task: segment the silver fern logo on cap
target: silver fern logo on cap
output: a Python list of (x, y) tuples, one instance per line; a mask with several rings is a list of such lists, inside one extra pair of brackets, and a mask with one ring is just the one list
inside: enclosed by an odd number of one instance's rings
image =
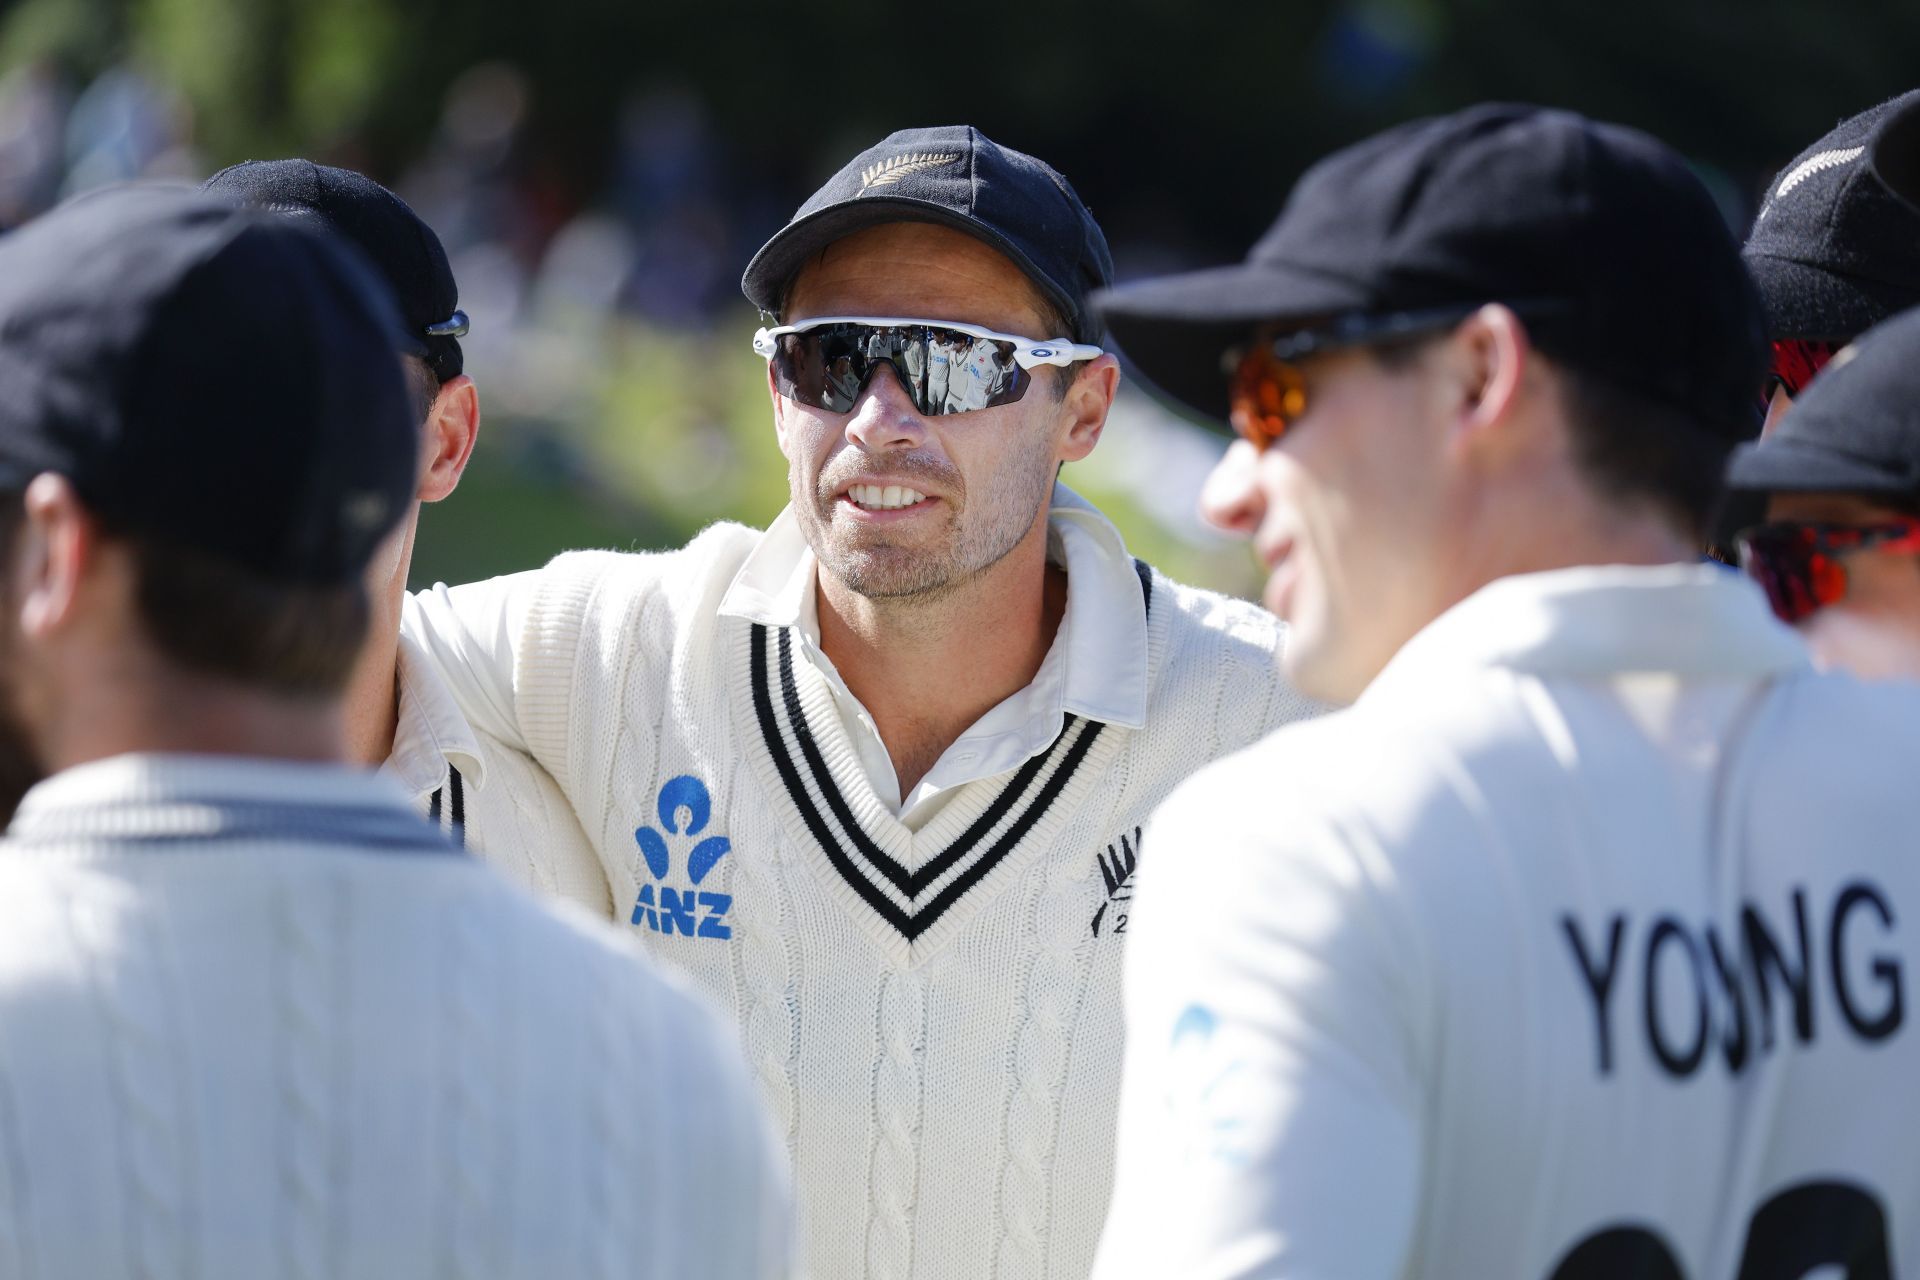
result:
[(1856, 146), (1822, 151), (1807, 158), (1780, 177), (1771, 196), (1762, 208), (1757, 220), (1764, 220), (1777, 202), (1811, 177), (1830, 169), (1850, 164), (1864, 153), (1865, 147)]
[(911, 175), (956, 162), (962, 158), (960, 153), (931, 153), (922, 152), (903, 154), (870, 166), (861, 172), (861, 194), (872, 188), (894, 185)]

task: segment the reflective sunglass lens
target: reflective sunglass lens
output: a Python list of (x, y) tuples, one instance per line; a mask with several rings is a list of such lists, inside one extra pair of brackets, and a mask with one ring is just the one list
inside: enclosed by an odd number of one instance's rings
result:
[(889, 366), (918, 413), (928, 416), (974, 411), (1019, 400), (1030, 380), (1015, 360), (1014, 344), (933, 326), (881, 326), (834, 324), (780, 336), (772, 361), (779, 394), (802, 404), (836, 413), (850, 412), (878, 367)]

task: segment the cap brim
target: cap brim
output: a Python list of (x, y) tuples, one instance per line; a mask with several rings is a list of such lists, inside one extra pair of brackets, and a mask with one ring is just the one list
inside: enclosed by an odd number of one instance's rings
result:
[(1123, 358), (1144, 383), (1181, 413), (1214, 430), (1229, 431), (1229, 388), (1222, 360), (1227, 350), (1244, 342), (1253, 327), (1268, 324), (1306, 327), (1332, 317), (1366, 309), (1371, 301), (1355, 284), (1274, 265), (1237, 264), (1179, 275), (1141, 281), (1097, 292), (1091, 300)]
[(1890, 475), (1884, 468), (1840, 451), (1804, 442), (1776, 437), (1738, 447), (1727, 470), (1726, 487), (1731, 492), (1764, 493), (1787, 492), (1827, 492), (1861, 494), (1910, 494), (1913, 484), (1907, 477)]
[[(860, 198), (825, 208), (789, 224), (763, 245), (746, 268), (741, 281), (743, 293), (762, 313), (777, 313), (785, 289), (802, 267), (816, 254), (833, 243), (867, 227), (898, 222), (925, 222), (950, 227), (984, 242), (1009, 258), (1048, 295), (1072, 325), (1082, 313), (1082, 302), (1065, 294), (1059, 285), (1044, 274), (1011, 240), (983, 223), (942, 205), (903, 197)], [(1053, 339), (1073, 335), (1037, 335)]]
[(1872, 146), (1870, 161), (1873, 172), (1887, 188), (1916, 209), (1920, 209), (1920, 101), (1916, 101), (1881, 123)]
[(1743, 255), (1744, 264), (1759, 290), (1766, 315), (1768, 336), (1772, 339), (1842, 340), (1852, 338), (1913, 304), (1912, 289), (1856, 278), (1789, 259), (1750, 253)]

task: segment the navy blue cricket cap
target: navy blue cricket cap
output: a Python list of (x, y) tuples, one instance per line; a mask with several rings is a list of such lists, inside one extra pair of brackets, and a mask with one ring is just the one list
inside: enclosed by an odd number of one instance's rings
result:
[(105, 189), (77, 198), (0, 240), (0, 489), (18, 492), (42, 472), (63, 474), (104, 524), (123, 534), (194, 549), (278, 580), (333, 586), (356, 578), (407, 508), (415, 487), (418, 432), (406, 377), (393, 346), (400, 322), (384, 286), (353, 247), (288, 220), (184, 188), (133, 185)]
[(1920, 93), (1910, 93), (1896, 99), (1869, 146), (1872, 168), (1885, 186), (1916, 210), (1920, 212)]
[(1877, 134), (1904, 108), (1920, 104), (1920, 91), (1913, 91), (1849, 118), (1809, 146), (1774, 178), (1741, 253), (1761, 293), (1771, 338), (1843, 341), (1920, 302), (1920, 212), (1902, 202), (1875, 174), (1870, 152)]
[(764, 314), (777, 315), (787, 288), (806, 262), (828, 245), (868, 226), (913, 220), (944, 225), (976, 237), (1009, 258), (1061, 312), (1074, 332), (1030, 336), (1092, 342), (1100, 330), (1087, 304), (1089, 293), (1111, 282), (1112, 259), (1104, 234), (1066, 178), (1043, 161), (993, 142), (971, 125), (900, 130), (852, 159), (796, 211), (791, 220), (756, 253), (741, 279), (743, 292)]
[(1727, 488), (1734, 493), (1811, 492), (1853, 494), (1912, 502), (1920, 501), (1920, 309), (1909, 310), (1867, 332), (1840, 353), (1809, 384), (1770, 436), (1738, 449), (1728, 465)]
[(469, 330), (468, 317), (458, 309), (457, 287), (445, 250), (437, 235), (402, 199), (378, 183), (352, 170), (319, 165), (302, 158), (267, 161), (245, 161), (217, 172), (202, 185), (208, 191), (274, 211), (317, 220), (329, 230), (354, 242), (385, 278), (398, 303), (406, 327), (401, 349), (424, 359), (442, 383), (462, 373), (465, 359), (458, 338)]
[(1257, 327), (1272, 324), (1280, 335), (1392, 327), (1395, 317), (1501, 301), (1515, 308), (1540, 349), (1562, 362), (1680, 409), (1711, 434), (1735, 440), (1753, 436), (1765, 351), (1758, 304), (1731, 235), (1710, 195), (1677, 154), (1647, 135), (1564, 111), (1517, 105), (1489, 104), (1393, 128), (1317, 162), (1296, 184), (1278, 219), (1239, 264), (1119, 286), (1094, 297), (1110, 334), (1143, 379), (1200, 422), (1226, 429), (1230, 383), (1222, 359)]

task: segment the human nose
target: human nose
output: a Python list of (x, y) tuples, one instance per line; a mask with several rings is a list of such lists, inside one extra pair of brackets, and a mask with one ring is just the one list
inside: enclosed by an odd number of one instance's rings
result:
[(1247, 440), (1235, 440), (1213, 469), (1202, 489), (1198, 505), (1201, 516), (1209, 524), (1225, 532), (1242, 537), (1251, 537), (1263, 518), (1265, 507), (1257, 481), (1259, 451)]
[(890, 364), (882, 364), (869, 379), (854, 406), (846, 426), (847, 439), (864, 449), (872, 452), (915, 448), (923, 441), (927, 433), (926, 424), (916, 410), (896, 371)]

